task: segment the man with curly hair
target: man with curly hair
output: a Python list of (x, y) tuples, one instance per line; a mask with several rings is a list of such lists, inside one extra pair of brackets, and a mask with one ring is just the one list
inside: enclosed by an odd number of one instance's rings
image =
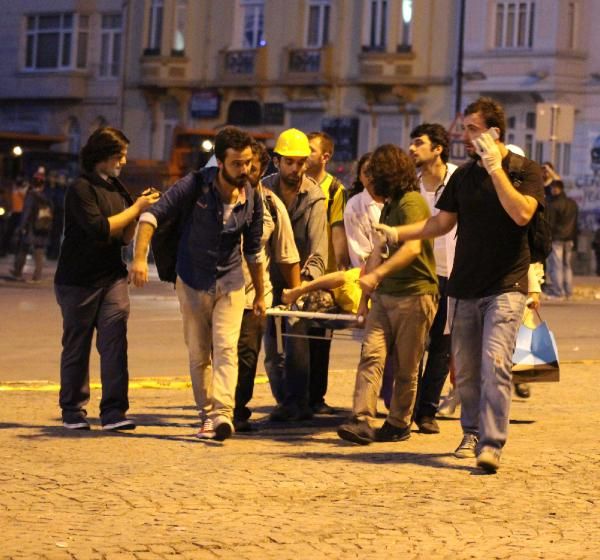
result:
[[(356, 377), (352, 418), (338, 429), (338, 435), (347, 441), (364, 445), (375, 441), (402, 441), (409, 438), (417, 387), (419, 363), (423, 355), (427, 335), (437, 308), (438, 290), (432, 240), (409, 241), (399, 246), (386, 247), (380, 238), (366, 265), (366, 273), (359, 280), (363, 293), (358, 314), (366, 317), (365, 333)], [(395, 145), (387, 144), (377, 148), (371, 157), (370, 170), (376, 194), (385, 198), (386, 202), (381, 215), (381, 223), (392, 227), (426, 220), (430, 215), (427, 204), (420, 193), (415, 167), (410, 157)], [(381, 428), (375, 430), (376, 407), (388, 350), (392, 353), (394, 384), (388, 417)], [(371, 310), (367, 308), (371, 298)]]

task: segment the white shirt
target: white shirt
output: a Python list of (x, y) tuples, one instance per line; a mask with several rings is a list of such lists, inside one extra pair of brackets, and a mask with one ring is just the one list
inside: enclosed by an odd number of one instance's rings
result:
[(344, 226), (346, 234), (350, 260), (353, 267), (362, 267), (373, 250), (372, 232), (373, 224), (379, 223), (383, 203), (376, 202), (365, 189), (348, 200), (344, 213)]
[[(444, 235), (434, 239), (434, 256), (436, 264), (436, 275), (448, 278), (452, 270), (455, 252), (456, 240), (456, 225), (451, 231)], [(420, 192), (425, 199), (431, 212), (432, 216), (438, 214), (439, 210), (435, 206), (443, 192), (451, 176), (457, 168), (455, 164), (447, 163), (447, 171), (442, 185), (434, 192), (427, 191), (424, 187), (421, 178), (419, 181)]]

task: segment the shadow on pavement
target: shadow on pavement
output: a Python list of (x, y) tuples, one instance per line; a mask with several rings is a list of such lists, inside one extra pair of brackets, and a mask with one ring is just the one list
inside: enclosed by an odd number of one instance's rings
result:
[[(470, 464), (449, 464), (441, 459), (454, 458), (452, 453), (430, 453), (394, 452), (384, 451), (382, 452), (369, 452), (352, 454), (331, 452), (306, 452), (286, 454), (285, 457), (294, 459), (309, 460), (337, 460), (381, 464), (399, 464), (397, 463), (419, 465), (433, 468), (459, 470), (467, 471), (473, 473), (478, 472), (477, 468)], [(347, 448), (353, 447), (359, 449), (359, 447), (351, 444), (346, 444), (339, 442)]]

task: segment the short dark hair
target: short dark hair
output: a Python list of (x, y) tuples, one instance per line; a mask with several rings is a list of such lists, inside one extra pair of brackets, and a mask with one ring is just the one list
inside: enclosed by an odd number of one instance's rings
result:
[(369, 161), (372, 155), (372, 152), (367, 152), (361, 156), (357, 163), (356, 168), (356, 176), (351, 188), (348, 194), (348, 199), (355, 195), (363, 191), (365, 188), (360, 179), (360, 175), (364, 167)]
[(121, 130), (110, 127), (101, 127), (93, 132), (81, 150), (80, 157), (82, 168), (89, 173), (93, 172), (97, 164), (114, 156), (119, 155), (125, 150), (130, 142)]
[(565, 188), (564, 182), (561, 180), (555, 180), (550, 184), (550, 188), (557, 188), (564, 192)]
[(307, 137), (309, 141), (315, 138), (319, 138), (320, 142), (321, 150), (330, 154), (330, 157), (332, 157), (334, 153), (334, 141), (332, 137), (328, 133), (321, 131), (314, 131), (307, 134)]
[(251, 146), (253, 155), (258, 155), (261, 168), (260, 170), (261, 176), (262, 176), (268, 167), (270, 162), (270, 157), (267, 149), (264, 143), (259, 141), (253, 140)]
[(412, 160), (402, 149), (395, 145), (391, 144), (385, 144), (375, 149), (370, 160), (370, 171), (373, 178), (375, 194), (388, 198), (395, 199), (401, 198), (405, 192), (419, 191), (418, 180), (415, 166)]
[(224, 162), (227, 149), (231, 148), (237, 151), (241, 151), (248, 147), (251, 147), (253, 141), (250, 135), (246, 132), (236, 127), (229, 126), (220, 130), (215, 137), (215, 146), (214, 150), (215, 156), (219, 161)]
[(485, 123), (487, 128), (496, 127), (499, 129), (499, 139), (502, 143), (505, 137), (506, 127), (506, 119), (504, 110), (498, 102), (489, 97), (481, 97), (467, 106), (464, 112), (464, 116), (472, 114), (480, 113)]
[(442, 150), (440, 157), (443, 163), (447, 163), (449, 156), (449, 150), (450, 138), (448, 132), (441, 124), (435, 123), (422, 123), (413, 129), (410, 134), (410, 138), (413, 139), (426, 135), (429, 139), (433, 148), (440, 146)]

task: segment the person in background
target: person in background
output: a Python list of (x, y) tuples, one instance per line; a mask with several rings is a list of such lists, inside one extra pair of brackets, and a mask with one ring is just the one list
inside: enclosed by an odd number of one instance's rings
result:
[(552, 251), (547, 259), (547, 269), (551, 284), (548, 290), (548, 299), (567, 299), (572, 296), (573, 288), (572, 254), (577, 238), (578, 207), (574, 200), (566, 196), (563, 182), (555, 179), (550, 186), (551, 193), (547, 203), (548, 215), (552, 236)]
[(62, 313), (63, 327), (59, 400), (64, 428), (70, 429), (90, 430), (85, 407), (90, 398), (89, 369), (90, 350), (94, 332), (96, 333), (96, 346), (100, 355), (100, 373), (102, 385), (102, 396), (100, 402), (100, 418), (103, 430), (130, 430), (135, 428), (135, 423), (125, 415), (129, 407), (128, 393), (127, 324), (130, 308), (126, 265), (122, 259), (122, 248), (133, 239), (137, 217), (158, 199), (158, 195), (145, 192), (134, 202), (118, 179), (126, 160), (129, 141), (122, 131), (108, 126), (94, 131), (81, 151), (82, 176), (67, 190), (65, 201), (65, 231), (54, 281), (56, 297)]
[[(440, 429), (435, 417), (438, 410), (441, 393), (450, 368), (450, 334), (447, 318), (447, 283), (453, 266), (456, 240), (456, 227), (447, 233), (434, 239), (434, 253), (440, 296), (438, 308), (428, 336), (427, 358), (420, 378), (414, 414), (415, 422), (422, 433), (431, 434), (439, 433)], [(439, 212), (435, 205), (442, 195), (446, 186), (457, 166), (448, 162), (450, 139), (447, 130), (439, 123), (423, 123), (411, 131), (409, 153), (416, 165), (418, 172), (420, 193), (425, 199), (433, 216)]]
[(0, 246), (0, 256), (5, 256), (13, 250), (13, 238), (20, 223), (26, 195), (30, 184), (22, 177), (18, 177), (12, 186), (10, 193), (10, 213)]
[(34, 270), (31, 282), (41, 282), (45, 253), (54, 217), (52, 203), (47, 197), (44, 191), (45, 183), (45, 174), (39, 171), (33, 175), (31, 187), (26, 196), (19, 226), (19, 242), (15, 257), (13, 269), (11, 273), (14, 278), (21, 279), (27, 256), (31, 250), (34, 260)]

